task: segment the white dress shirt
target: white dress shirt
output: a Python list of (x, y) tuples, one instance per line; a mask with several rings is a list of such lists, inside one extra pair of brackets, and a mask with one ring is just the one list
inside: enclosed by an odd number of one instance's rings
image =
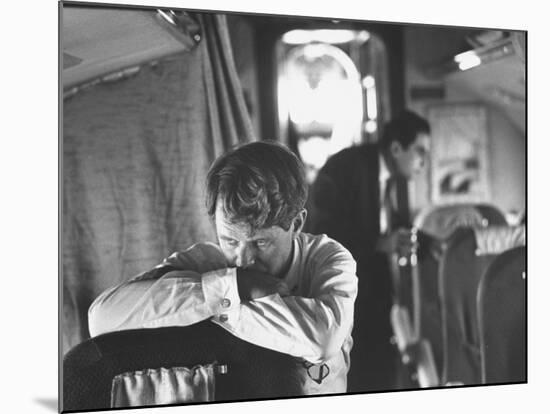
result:
[[(340, 244), (324, 235), (316, 236), (302, 233), (294, 240), (292, 264), (284, 280), (291, 295), (283, 297), (277, 294), (246, 302), (239, 299), (235, 268), (228, 267), (224, 255), (217, 245), (210, 243), (195, 244), (184, 252), (175, 253), (154, 269), (106, 291), (94, 301), (89, 310), (89, 327), (91, 336), (118, 330), (190, 325), (208, 318), (236, 336), (251, 343), (294, 356), (300, 364), (314, 365), (304, 371), (304, 394), (346, 393), (346, 379), (350, 363), (349, 354), (353, 342), (351, 338), (354, 304), (357, 292), (356, 264), (350, 253)], [(319, 371), (327, 375), (320, 384), (313, 380)], [(175, 269), (163, 274), (159, 270), (168, 265)]]

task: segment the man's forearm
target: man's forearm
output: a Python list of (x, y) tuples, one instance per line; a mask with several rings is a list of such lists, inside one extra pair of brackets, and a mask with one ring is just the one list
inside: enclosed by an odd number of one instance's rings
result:
[(241, 338), (261, 346), (308, 360), (314, 363), (324, 361), (340, 350), (345, 338), (349, 336), (353, 323), (354, 303), (357, 293), (356, 263), (348, 252), (329, 249), (322, 256), (325, 260), (312, 263), (307, 275), (303, 274), (301, 278), (310, 279), (307, 285), (298, 290), (300, 294), (292, 294), (288, 296), (273, 294), (241, 304), (238, 318), (230, 317), (225, 322), (214, 318), (214, 321)]
[[(233, 307), (238, 305), (239, 299), (236, 290), (236, 285), (234, 273), (231, 269), (223, 269), (201, 275), (195, 272), (183, 271), (172, 271), (157, 279), (139, 279), (126, 282), (105, 292), (94, 301), (89, 310), (89, 328), (91, 337), (108, 332), (132, 329), (152, 328), (170, 326), (186, 326), (208, 318), (216, 314), (227, 302)], [(210, 282), (203, 284), (203, 278)]]
[(239, 318), (229, 318), (228, 320), (212, 319), (217, 323), (240, 338), (260, 346), (305, 359), (313, 363), (321, 362), (329, 358), (339, 351), (346, 337), (350, 334), (353, 318), (353, 297), (339, 298), (333, 304), (329, 298), (321, 298), (315, 299), (291, 296), (285, 297), (276, 294), (248, 302), (242, 303), (240, 307)]

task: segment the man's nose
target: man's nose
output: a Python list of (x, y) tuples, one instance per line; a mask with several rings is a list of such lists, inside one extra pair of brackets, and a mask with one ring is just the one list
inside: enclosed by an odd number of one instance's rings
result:
[(236, 263), (235, 263), (237, 267), (245, 268), (249, 267), (253, 265), (255, 261), (255, 256), (253, 250), (253, 249), (248, 246), (243, 246), (237, 250)]

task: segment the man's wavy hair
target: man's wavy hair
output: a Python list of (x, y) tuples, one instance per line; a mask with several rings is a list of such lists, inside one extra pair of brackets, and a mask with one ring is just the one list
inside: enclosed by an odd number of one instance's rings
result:
[(286, 147), (273, 141), (260, 141), (239, 146), (216, 159), (208, 172), (207, 183), (206, 205), (210, 216), (214, 217), (218, 202), (231, 223), (246, 223), (254, 229), (260, 229), (275, 226), (288, 230), (293, 220), (304, 207), (307, 196), (307, 188), (304, 169), (300, 160)]

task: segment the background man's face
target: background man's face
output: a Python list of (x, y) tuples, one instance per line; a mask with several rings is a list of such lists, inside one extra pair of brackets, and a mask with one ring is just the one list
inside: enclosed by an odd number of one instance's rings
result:
[(416, 140), (412, 142), (408, 148), (404, 149), (400, 144), (396, 142), (392, 144), (392, 155), (395, 161), (396, 168), (398, 173), (406, 178), (410, 179), (411, 178), (422, 170), (426, 162), (426, 159), (429, 153), (429, 135), (422, 133), (417, 135)]
[(215, 217), (215, 223), (219, 244), (228, 262), (232, 266), (258, 271), (278, 277), (284, 277), (288, 269), (291, 259), (294, 235), (293, 225), (286, 231), (278, 226), (263, 229), (255, 230), (245, 223), (234, 224), (230, 223), (222, 209), (217, 207)]

